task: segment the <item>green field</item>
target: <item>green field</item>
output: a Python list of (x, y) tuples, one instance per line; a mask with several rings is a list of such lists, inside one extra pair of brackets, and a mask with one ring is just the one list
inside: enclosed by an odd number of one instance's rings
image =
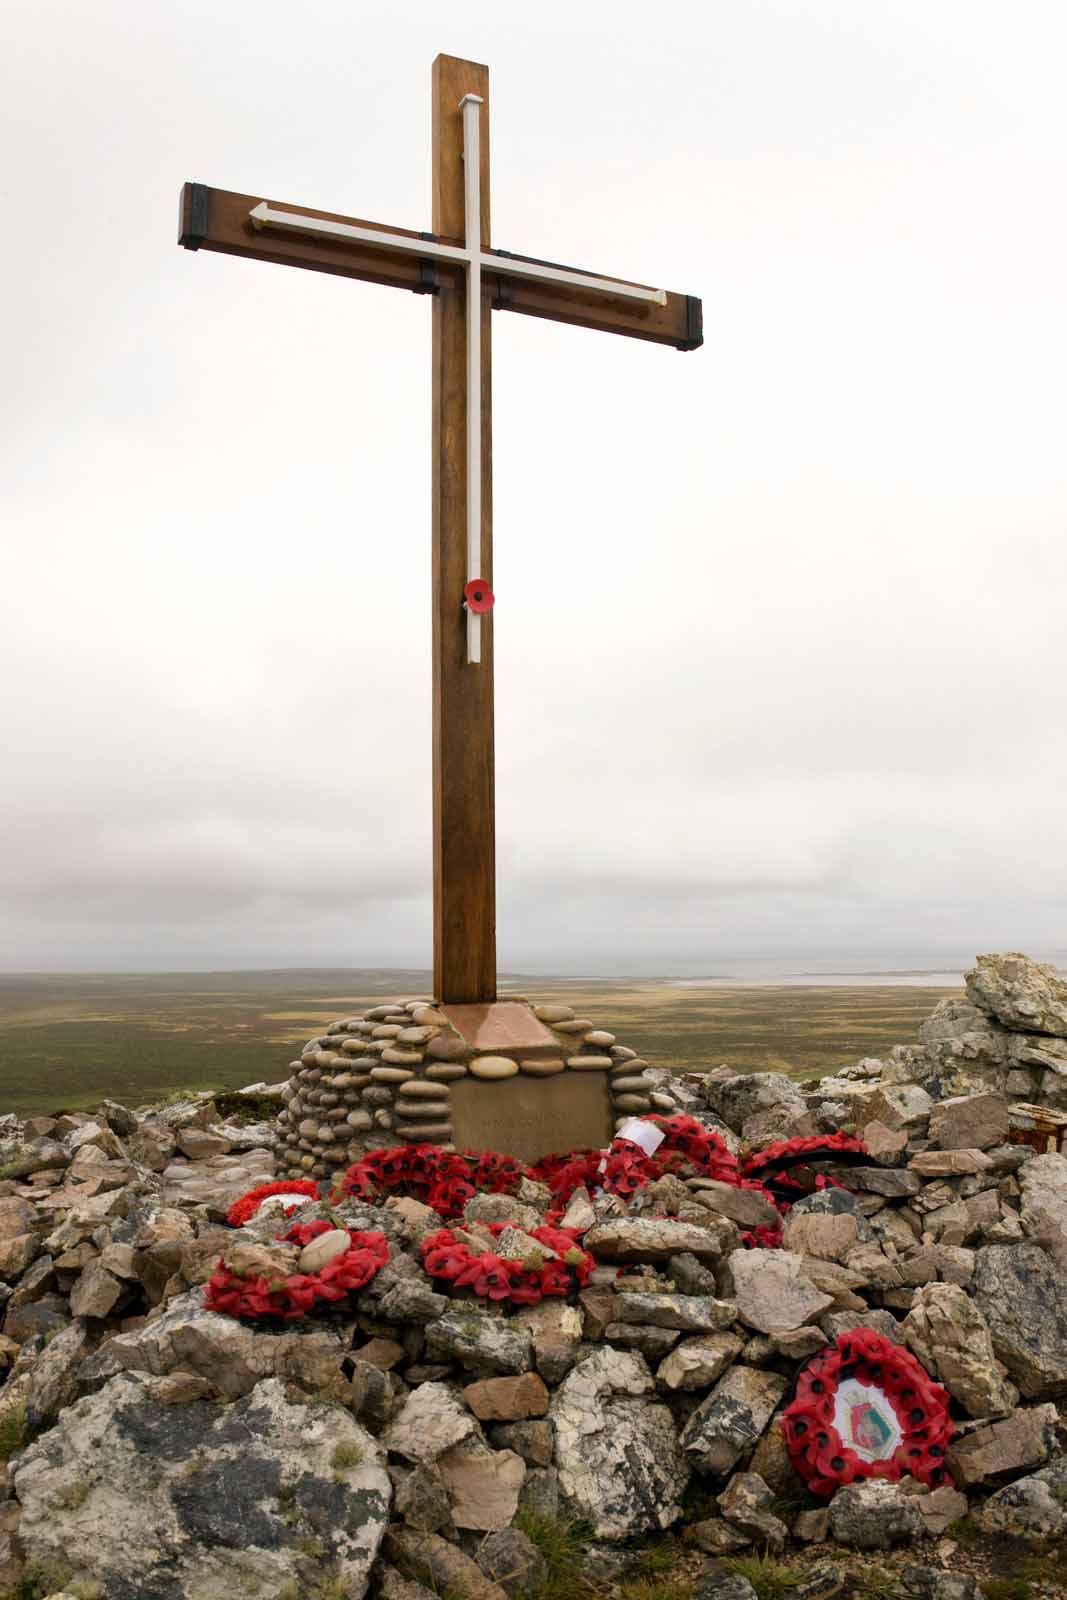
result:
[[(427, 994), (430, 976), (424, 972), (309, 968), (305, 970), (137, 975), (0, 975), (0, 1112), (34, 1113), (90, 1108), (106, 1096), (134, 1105), (160, 1100), (180, 1088), (236, 1088), (249, 1082), (281, 1080), (303, 1041), (334, 1019), (386, 998)], [(920, 1022), (948, 990), (920, 987), (787, 987), (749, 986), (678, 988), (658, 980), (605, 980), (517, 977), (502, 983), (502, 991), (569, 1003), (655, 1064), (679, 1070), (708, 1070), (724, 1062), (742, 1070), (779, 1070), (800, 1077), (821, 1076), (857, 1059), (914, 1039)]]

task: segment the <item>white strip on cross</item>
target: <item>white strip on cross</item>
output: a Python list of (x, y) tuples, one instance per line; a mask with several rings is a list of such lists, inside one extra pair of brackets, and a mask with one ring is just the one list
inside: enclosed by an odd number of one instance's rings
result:
[[(480, 172), (480, 125), (481, 97), (470, 94), (461, 99), (464, 128), (465, 203), (465, 246), (459, 247), (409, 235), (326, 220), (279, 209), (262, 202), (251, 210), (249, 217), (255, 227), (330, 237), (447, 261), (467, 268), (467, 308), (481, 308), (481, 270), (602, 293), (607, 296), (661, 305), (668, 303), (665, 291), (485, 251), (481, 246)], [(481, 314), (467, 314), (467, 581), (481, 577)], [(467, 661), (474, 664), (481, 661), (481, 617), (469, 605), (467, 609)]]

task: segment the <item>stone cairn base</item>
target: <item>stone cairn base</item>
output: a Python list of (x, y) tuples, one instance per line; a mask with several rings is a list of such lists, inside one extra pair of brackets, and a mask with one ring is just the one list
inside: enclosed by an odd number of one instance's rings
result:
[(300, 1060), (291, 1063), (292, 1075), (282, 1091), (286, 1106), (277, 1118), (279, 1145), (276, 1154), (279, 1177), (309, 1176), (320, 1180), (362, 1158), (368, 1151), (404, 1143), (427, 1143), (453, 1149), (451, 1085), (468, 1076), (488, 1082), (524, 1075), (540, 1078), (578, 1072), (604, 1073), (616, 1128), (629, 1116), (679, 1109), (673, 1097), (659, 1094), (644, 1059), (565, 1005), (532, 1005), (533, 1016), (547, 1027), (557, 1048), (555, 1055), (544, 1052), (490, 1054), (473, 1049), (432, 1001), (421, 999), (377, 1005), (362, 1015), (338, 1020), (304, 1046)]

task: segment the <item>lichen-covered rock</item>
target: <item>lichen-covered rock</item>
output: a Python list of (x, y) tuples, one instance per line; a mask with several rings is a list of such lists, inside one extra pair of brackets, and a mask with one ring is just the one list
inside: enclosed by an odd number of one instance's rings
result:
[(615, 1319), (621, 1322), (689, 1332), (715, 1332), (728, 1328), (736, 1319), (737, 1307), (733, 1302), (721, 1301), (705, 1296), (622, 1291), (616, 1295)]
[(862, 1550), (889, 1549), (908, 1542), (922, 1534), (922, 1522), (913, 1497), (906, 1495), (898, 1484), (882, 1480), (856, 1481), (838, 1490), (831, 1504), (830, 1515), (832, 1536), (837, 1542)]
[(946, 1283), (932, 1283), (919, 1289), (903, 1325), (906, 1343), (930, 1374), (939, 1380), (971, 1416), (976, 1418), (1004, 1416), (1011, 1411), (1014, 1401), (995, 1356), (989, 1329), (977, 1305), (961, 1287)]
[(977, 1518), (979, 1524), (986, 1533), (1043, 1538), (1059, 1536), (1067, 1522), (1067, 1514), (1050, 1486), (1039, 1473), (1018, 1480), (995, 1492), (979, 1511)]
[(1022, 1193), (1022, 1221), (1027, 1233), (1049, 1246), (1061, 1264), (1067, 1264), (1067, 1157), (1052, 1152), (1033, 1157), (1021, 1168), (1018, 1179)]
[(777, 1374), (746, 1366), (732, 1366), (720, 1380), (713, 1391), (690, 1416), (681, 1435), (681, 1443), (688, 1457), (700, 1471), (712, 1476), (725, 1477), (755, 1446), (788, 1388), (787, 1380)]
[(679, 1343), (661, 1362), (656, 1373), (657, 1386), (667, 1392), (705, 1390), (721, 1376), (739, 1355), (743, 1347), (743, 1341), (735, 1334), (725, 1332), (696, 1335)]
[(510, 1327), (501, 1319), (466, 1304), (450, 1310), (428, 1325), (426, 1332), (428, 1359), (438, 1361), (455, 1361), (470, 1371), (485, 1375), (514, 1374), (529, 1371), (533, 1364), (532, 1338), (528, 1330)]
[(124, 1374), (62, 1413), (56, 1426), (26, 1450), (15, 1465), (15, 1489), (22, 1507), (20, 1537), (31, 1561), (73, 1564), (81, 1581), (98, 1584), (110, 1600), (185, 1600), (192, 1594), (253, 1592), (263, 1600), (280, 1600), (332, 1574), (354, 1600), (364, 1595), (388, 1516), (390, 1486), (379, 1449), (371, 1436), (340, 1406), (291, 1404), (278, 1380), (266, 1380), (249, 1396), (224, 1409), (210, 1404), (160, 1405), (136, 1376)]
[(622, 1539), (669, 1527), (682, 1514), (680, 1500), (690, 1476), (669, 1409), (650, 1398), (654, 1385), (644, 1360), (636, 1353), (606, 1348), (595, 1351), (569, 1374), (555, 1394), (550, 1411), (556, 1437), (556, 1458), (561, 1491), (576, 1514), (590, 1522), (597, 1538)]
[(1067, 984), (1053, 966), (1040, 964), (1018, 952), (978, 955), (975, 968), (965, 974), (966, 992), (972, 1003), (1010, 1029), (1067, 1038)]
[(990, 1331), (994, 1351), (1026, 1398), (1034, 1399), (1067, 1394), (1067, 1271), (1055, 1265), (1037, 1244), (990, 1245), (977, 1252), (973, 1293)]
[(744, 1132), (746, 1137), (761, 1136), (769, 1138), (779, 1136), (774, 1127), (748, 1128), (757, 1119), (777, 1118), (791, 1125), (791, 1132), (803, 1132), (808, 1123), (806, 1102), (796, 1084), (782, 1073), (719, 1074), (713, 1073), (704, 1079), (704, 1089), (707, 1105), (735, 1132)]
[(507, 1528), (489, 1535), (480, 1546), (477, 1557), (478, 1566), (489, 1578), (498, 1583), (512, 1597), (522, 1596), (538, 1591), (548, 1574), (547, 1560), (535, 1544), (517, 1528)]

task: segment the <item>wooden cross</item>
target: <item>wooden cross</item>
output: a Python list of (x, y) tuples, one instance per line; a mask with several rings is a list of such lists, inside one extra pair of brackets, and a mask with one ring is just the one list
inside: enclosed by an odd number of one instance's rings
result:
[(482, 595), (491, 602), (491, 309), (507, 310), (693, 350), (702, 343), (701, 300), (490, 248), (488, 68), (443, 54), (433, 64), (433, 232), (422, 233), (189, 183), (182, 190), (179, 243), (186, 248), (217, 251), (399, 287), (433, 296), (433, 711), (434, 993), (441, 1002), (490, 1002), (496, 997), (493, 646), (491, 613), (474, 609)]

